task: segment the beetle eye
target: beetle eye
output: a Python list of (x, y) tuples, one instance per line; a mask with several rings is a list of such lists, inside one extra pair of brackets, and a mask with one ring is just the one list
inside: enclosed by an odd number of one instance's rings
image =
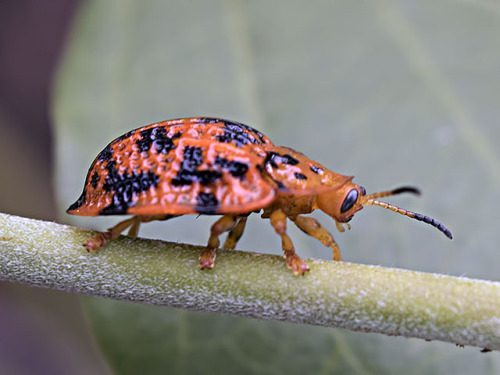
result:
[(345, 213), (346, 212), (352, 208), (356, 202), (358, 197), (358, 193), (356, 189), (352, 189), (348, 194), (345, 199), (340, 209), (341, 213)]
[(362, 186), (360, 186), (361, 191), (361, 195), (363, 196), (366, 195), (366, 191), (364, 187)]

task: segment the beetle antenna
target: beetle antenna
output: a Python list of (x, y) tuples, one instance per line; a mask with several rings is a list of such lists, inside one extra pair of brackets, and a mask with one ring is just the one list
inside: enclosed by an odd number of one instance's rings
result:
[[(385, 202), (380, 201), (373, 199), (374, 197), (387, 196), (392, 195), (407, 191), (415, 193), (416, 189), (412, 188), (400, 188), (394, 190), (380, 193), (376, 193), (366, 196), (367, 200), (362, 204), (367, 205), (377, 205), (403, 215), (431, 225), (436, 228), (444, 234), (450, 239), (454, 238), (453, 237), (449, 229), (444, 225), (438, 221), (428, 216), (406, 210)], [(415, 191), (409, 190), (400, 191), (402, 189), (412, 189)], [(396, 193), (394, 191), (399, 191)]]
[(396, 189), (375, 193), (364, 196), (364, 201), (368, 201), (372, 199), (380, 198), (405, 193), (411, 193), (415, 195), (421, 195), (420, 190), (414, 187), (408, 186), (402, 186), (404, 187), (394, 188)]

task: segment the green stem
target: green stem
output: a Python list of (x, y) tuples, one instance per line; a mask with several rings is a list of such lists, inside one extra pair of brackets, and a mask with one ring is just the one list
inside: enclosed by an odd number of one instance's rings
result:
[(112, 242), (96, 255), (89, 255), (81, 245), (93, 232), (53, 223), (0, 214), (0, 279), (94, 296), (262, 319), (286, 321), (345, 328), (353, 330), (445, 341), (491, 349), (500, 350), (500, 283), (342, 262), (309, 260), (311, 271), (304, 277), (295, 277), (285, 266), (283, 257), (236, 251), (219, 251), (215, 269), (208, 271), (199, 271), (197, 265), (201, 247), (153, 240), (128, 238), (123, 236)]

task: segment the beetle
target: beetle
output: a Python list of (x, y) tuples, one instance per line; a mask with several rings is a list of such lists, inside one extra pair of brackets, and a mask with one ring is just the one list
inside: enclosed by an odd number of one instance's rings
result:
[(82, 194), (67, 210), (69, 214), (85, 216), (110, 215), (134, 215), (90, 239), (83, 245), (92, 254), (129, 227), (130, 236), (136, 236), (140, 223), (170, 219), (187, 214), (222, 215), (211, 227), (208, 243), (199, 259), (199, 267), (204, 270), (213, 268), (220, 235), (228, 232), (223, 248), (233, 250), (244, 231), (248, 215), (262, 211), (261, 217), (268, 220), (281, 239), (286, 265), (297, 275), (306, 273), (310, 268), (297, 254), (287, 231), (287, 218), (301, 230), (332, 249), (334, 261), (343, 260), (339, 248), (332, 235), (314, 218), (303, 216), (318, 209), (332, 217), (339, 231), (343, 232), (355, 213), (367, 205), (376, 205), (431, 225), (452, 239), (452, 233), (438, 220), (377, 200), (381, 198), (402, 193), (420, 194), (416, 188), (407, 186), (367, 195), (365, 189), (352, 181), (354, 177), (335, 173), (292, 148), (276, 145), (259, 131), (240, 123), (212, 117), (196, 117), (163, 121), (138, 128), (115, 139), (100, 152), (89, 169)]

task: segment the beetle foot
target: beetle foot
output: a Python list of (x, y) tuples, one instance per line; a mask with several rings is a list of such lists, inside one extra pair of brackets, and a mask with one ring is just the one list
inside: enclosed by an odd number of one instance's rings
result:
[(87, 250), (91, 254), (95, 253), (98, 249), (105, 245), (111, 238), (111, 234), (109, 231), (104, 233), (99, 233), (99, 234), (87, 240), (83, 245)]
[(214, 263), (216, 254), (214, 248), (206, 247), (203, 251), (200, 256), (199, 261), (199, 266), (201, 270), (207, 269), (211, 269), (214, 267)]
[(299, 275), (303, 275), (310, 270), (309, 267), (297, 254), (293, 253), (294, 254), (285, 254), (287, 267), (292, 270), (295, 276)]

